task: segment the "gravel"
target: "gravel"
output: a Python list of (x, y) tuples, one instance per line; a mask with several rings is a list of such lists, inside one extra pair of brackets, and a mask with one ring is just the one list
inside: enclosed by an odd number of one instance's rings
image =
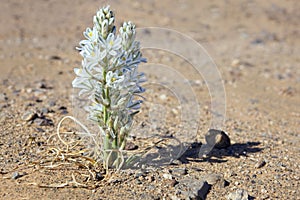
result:
[(227, 200), (248, 200), (249, 198), (248, 192), (246, 190), (242, 189), (237, 189), (237, 190), (227, 195)]

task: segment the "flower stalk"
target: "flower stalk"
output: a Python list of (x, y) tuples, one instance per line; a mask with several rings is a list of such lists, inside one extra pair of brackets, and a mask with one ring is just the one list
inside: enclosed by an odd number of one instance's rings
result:
[[(131, 22), (124, 22), (117, 33), (116, 31), (114, 14), (109, 6), (100, 9), (93, 18), (94, 27), (86, 29), (83, 34), (85, 39), (80, 42), (78, 49), (83, 58), (81, 68), (74, 68), (76, 76), (72, 83), (73, 87), (80, 89), (79, 96), (85, 94), (89, 101), (86, 109), (89, 113), (88, 118), (96, 123), (99, 128), (99, 133), (90, 136), (98, 143), (90, 146), (96, 147), (101, 146), (102, 150), (90, 148), (91, 152), (97, 160), (102, 160), (107, 168), (113, 167), (120, 168), (122, 163), (123, 158), (121, 154), (125, 148), (127, 138), (133, 122), (133, 118), (139, 111), (142, 100), (138, 99), (145, 90), (139, 85), (145, 81), (144, 74), (138, 72), (138, 65), (142, 62), (147, 62), (142, 56), (139, 42), (135, 41), (136, 34), (135, 25)], [(103, 152), (100, 156), (98, 152)]]

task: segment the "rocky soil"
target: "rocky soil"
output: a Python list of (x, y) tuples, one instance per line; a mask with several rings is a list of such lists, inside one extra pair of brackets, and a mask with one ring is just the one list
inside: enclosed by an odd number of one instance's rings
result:
[[(206, 84), (206, 78), (193, 69), (190, 63), (179, 56), (157, 49), (144, 49), (143, 54), (151, 64), (140, 67), (145, 71), (149, 81), (145, 95), (146, 101), (141, 113), (137, 116), (130, 149), (141, 149), (146, 145), (153, 145), (158, 138), (146, 139), (141, 136), (158, 135), (172, 137), (180, 131), (187, 149), (185, 154), (171, 163), (163, 162), (159, 156), (146, 158), (147, 163), (134, 168), (107, 172), (99, 166), (98, 171), (92, 179), (88, 181), (89, 173), (79, 165), (64, 165), (53, 169), (40, 166), (51, 160), (49, 137), (56, 133), (56, 127), (61, 118), (78, 112), (78, 108), (72, 102), (74, 93), (70, 84), (74, 77), (73, 68), (80, 65), (81, 58), (75, 48), (83, 37), (82, 33), (85, 28), (92, 25), (92, 18), (98, 8), (104, 6), (107, 2), (87, 0), (47, 0), (43, 1), (23, 0), (0, 0), (0, 137), (0, 199), (235, 199), (300, 199), (299, 187), (300, 173), (299, 161), (300, 145), (299, 127), (300, 123), (300, 57), (300, 5), (298, 1), (229, 1), (169, 0), (161, 1), (155, 0), (143, 1), (117, 0), (109, 2), (116, 15), (117, 25), (128, 19), (136, 23), (137, 27), (162, 27), (176, 30), (192, 38), (205, 48), (214, 61), (222, 78), (226, 93), (226, 116), (223, 126), (218, 128), (224, 130), (230, 138), (230, 145), (221, 145), (202, 158), (198, 157), (199, 149), (206, 143), (205, 136), (211, 127), (212, 116), (210, 92)], [(176, 79), (173, 84), (177, 86), (178, 91), (185, 90), (184, 83), (189, 84), (199, 109), (199, 115), (195, 120), (198, 127), (181, 127), (181, 113), (191, 113), (194, 109), (187, 100), (187, 109), (183, 109), (175, 93), (162, 84), (167, 74), (160, 71), (162, 64), (175, 70), (184, 77), (184, 81)], [(164, 149), (167, 145), (157, 144), (154, 150)], [(142, 31), (137, 33), (145, 36), (153, 33)], [(197, 134), (191, 136), (189, 131), (193, 131)], [(216, 138), (221, 138), (219, 131)]]

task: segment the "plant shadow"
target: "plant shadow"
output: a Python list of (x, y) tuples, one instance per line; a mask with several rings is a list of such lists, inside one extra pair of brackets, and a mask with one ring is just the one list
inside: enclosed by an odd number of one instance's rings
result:
[(227, 162), (227, 157), (236, 157), (234, 158), (246, 157), (250, 154), (256, 153), (261, 151), (264, 149), (258, 146), (262, 143), (258, 142), (236, 143), (229, 146), (230, 147), (220, 149), (214, 148), (207, 153), (203, 158), (199, 157), (199, 153), (203, 144), (194, 142), (191, 145), (179, 159), (181, 161), (184, 163), (193, 162), (211, 162), (218, 163)]
[(148, 153), (142, 158), (138, 161), (136, 166), (138, 169), (142, 165), (155, 166), (153, 167), (166, 166), (172, 164), (176, 164), (175, 160), (179, 160), (180, 163), (201, 162), (205, 162), (220, 163), (227, 162), (227, 157), (232, 157), (239, 158), (243, 156), (246, 157), (250, 154), (256, 153), (262, 151), (264, 148), (257, 147), (262, 143), (258, 142), (236, 143), (224, 149), (220, 149), (212, 148), (204, 158), (199, 157), (199, 153), (201, 149), (201, 147), (206, 144), (195, 142), (191, 144), (171, 145), (167, 145), (163, 147), (156, 146), (154, 151)]

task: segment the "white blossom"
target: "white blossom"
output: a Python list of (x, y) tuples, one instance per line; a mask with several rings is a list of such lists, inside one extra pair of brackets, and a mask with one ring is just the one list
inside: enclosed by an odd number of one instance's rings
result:
[[(118, 33), (116, 33), (114, 13), (111, 11), (109, 6), (99, 9), (93, 19), (94, 24), (93, 28), (87, 28), (83, 33), (85, 39), (80, 42), (78, 49), (83, 58), (81, 68), (74, 68), (76, 76), (72, 83), (73, 87), (80, 89), (79, 94), (87, 94), (89, 102), (85, 109), (89, 112), (89, 119), (97, 123), (101, 131), (101, 135), (105, 137), (106, 142), (111, 142), (110, 147), (105, 148), (124, 148), (124, 141), (129, 132), (133, 121), (133, 117), (138, 111), (143, 101), (140, 99), (136, 99), (136, 97), (141, 97), (141, 93), (145, 91), (140, 84), (146, 80), (143, 73), (138, 72), (138, 65), (142, 62), (147, 62), (142, 56), (139, 42), (135, 41), (136, 35), (135, 25), (131, 22), (124, 22)], [(114, 147), (114, 144), (118, 144), (120, 146)], [(106, 141), (108, 137), (112, 141)]]

